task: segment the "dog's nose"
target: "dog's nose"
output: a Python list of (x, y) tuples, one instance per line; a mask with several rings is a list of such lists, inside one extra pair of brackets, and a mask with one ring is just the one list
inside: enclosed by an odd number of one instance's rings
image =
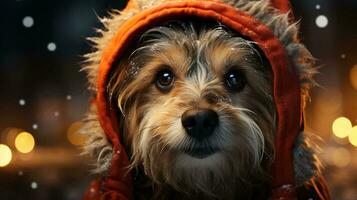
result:
[(189, 135), (197, 139), (202, 139), (209, 136), (213, 133), (219, 122), (217, 113), (215, 111), (208, 109), (192, 109), (185, 111), (181, 118), (182, 120), (182, 124), (186, 131), (188, 135)]

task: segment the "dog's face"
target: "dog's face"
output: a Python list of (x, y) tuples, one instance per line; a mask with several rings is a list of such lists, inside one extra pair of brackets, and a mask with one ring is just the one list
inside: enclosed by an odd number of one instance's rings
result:
[(267, 167), (266, 163), (273, 155), (272, 144), (275, 126), (275, 111), (272, 90), (272, 74), (263, 57), (253, 43), (238, 36), (222, 27), (204, 28), (197, 28), (192, 22), (181, 25), (160, 26), (147, 31), (141, 39), (139, 47), (120, 63), (118, 69), (113, 72), (108, 87), (109, 91), (112, 95), (111, 100), (116, 102), (123, 115), (124, 133), (124, 138), (131, 149), (132, 167), (142, 167), (149, 178), (158, 184), (167, 184), (178, 190), (189, 192), (197, 191), (205, 193), (213, 193), (218, 188), (225, 188), (230, 187), (238, 182), (247, 182), (251, 179), (260, 179)]

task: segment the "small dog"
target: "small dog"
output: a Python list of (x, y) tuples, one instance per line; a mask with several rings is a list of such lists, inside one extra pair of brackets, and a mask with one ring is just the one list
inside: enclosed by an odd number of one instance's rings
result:
[(123, 113), (121, 133), (131, 158), (131, 168), (137, 170), (134, 187), (155, 187), (155, 193), (138, 193), (136, 199), (148, 199), (148, 195), (160, 199), (232, 199), (251, 199), (253, 188), (267, 188), (270, 179), (268, 171), (274, 156), (274, 132), (276, 128), (276, 112), (273, 96), (273, 78), (270, 66), (256, 45), (217, 22), (208, 22), (203, 25), (197, 20), (192, 19), (172, 22), (151, 28), (143, 34), (137, 46), (127, 52), (116, 68), (126, 70), (112, 70), (107, 90), (111, 102)]
[(220, 199), (224, 200), (241, 199), (329, 199), (328, 190), (322, 174), (321, 163), (316, 155), (313, 137), (304, 132), (303, 111), (309, 89), (316, 85), (313, 77), (317, 72), (315, 60), (307, 49), (300, 41), (298, 23), (293, 22), (287, 9), (290, 5), (287, 0), (223, 0), (219, 1), (131, 0), (123, 11), (114, 11), (101, 20), (103, 28), (98, 30), (98, 36), (89, 39), (93, 42), (93, 52), (86, 55), (86, 64), (83, 68), (87, 73), (91, 90), (95, 97), (81, 132), (89, 136), (83, 152), (95, 159), (95, 172), (100, 176), (94, 179), (84, 196), (85, 200), (104, 199), (160, 199), (169, 200)]

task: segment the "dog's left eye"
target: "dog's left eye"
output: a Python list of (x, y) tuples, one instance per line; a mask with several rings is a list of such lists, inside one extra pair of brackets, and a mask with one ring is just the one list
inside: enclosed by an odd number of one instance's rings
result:
[(156, 77), (156, 84), (157, 88), (161, 90), (162, 91), (166, 92), (171, 89), (172, 86), (174, 81), (174, 76), (172, 72), (168, 69), (164, 69), (164, 70), (159, 71)]
[(234, 92), (238, 92), (242, 90), (245, 87), (246, 83), (246, 78), (244, 74), (244, 73), (239, 70), (235, 69), (232, 69), (228, 71), (225, 76), (225, 85), (230, 91)]

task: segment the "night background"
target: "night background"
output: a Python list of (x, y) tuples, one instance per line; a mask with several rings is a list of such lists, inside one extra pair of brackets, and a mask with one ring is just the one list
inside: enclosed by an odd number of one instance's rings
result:
[[(87, 158), (80, 156), (79, 146), (85, 139), (74, 133), (81, 125), (91, 97), (86, 89), (87, 85), (85, 73), (79, 71), (83, 60), (81, 55), (90, 52), (91, 46), (85, 38), (96, 35), (95, 28), (101, 27), (97, 17), (106, 15), (111, 8), (121, 9), (125, 4), (125, 0), (64, 0), (60, 1), (32, 0), (1, 0), (0, 5), (0, 95), (0, 199), (73, 200), (80, 199), (91, 178)], [(318, 61), (321, 68), (316, 78), (321, 87), (312, 89), (311, 100), (307, 109), (307, 130), (322, 137), (320, 157), (325, 161), (325, 172), (333, 200), (357, 200), (357, 11), (357, 0), (292, 0), (297, 18), (301, 20), (301, 38)]]

